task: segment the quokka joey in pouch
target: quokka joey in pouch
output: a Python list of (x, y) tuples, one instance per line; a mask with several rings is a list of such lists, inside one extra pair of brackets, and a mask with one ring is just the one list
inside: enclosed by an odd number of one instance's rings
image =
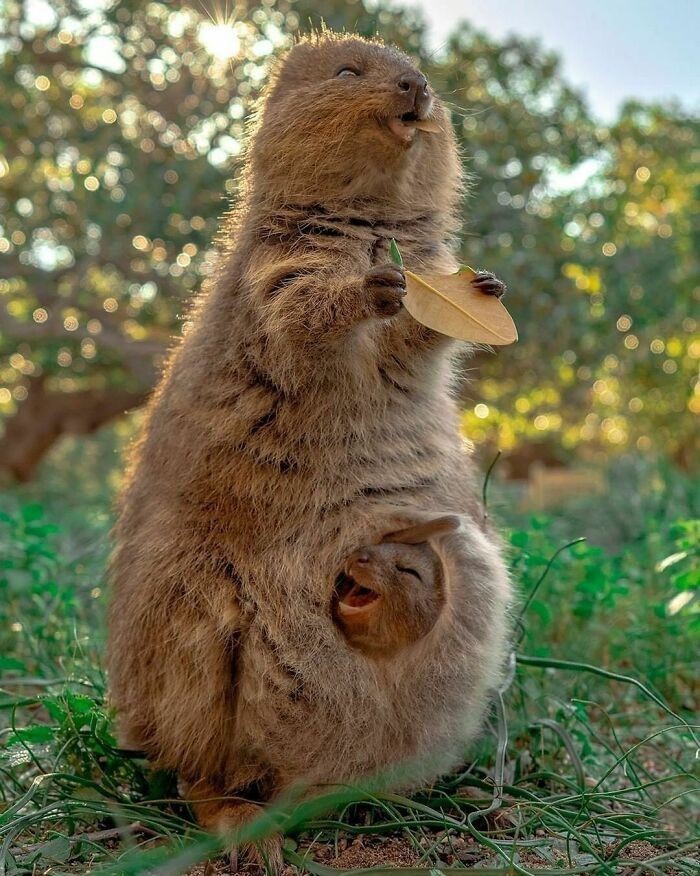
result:
[[(232, 826), (255, 813), (254, 804), (210, 800), (228, 794), (266, 802), (300, 781), (308, 786), (351, 781), (380, 772), (406, 788), (428, 780), (458, 764), (482, 721), (489, 689), (497, 682), (502, 662), (510, 588), (498, 538), (488, 525), (475, 488), (475, 471), (459, 431), (459, 413), (450, 391), (457, 344), (416, 322), (401, 305), (406, 279), (389, 258), (389, 242), (395, 238), (407, 269), (434, 274), (453, 272), (461, 185), (460, 165), (448, 111), (407, 56), (379, 42), (326, 33), (301, 40), (274, 70), (248, 142), (246, 168), (236, 208), (221, 223), (217, 268), (206, 281), (154, 393), (121, 496), (111, 571), (109, 672), (122, 745), (143, 749), (158, 766), (175, 770), (191, 795), (210, 799), (197, 808), (203, 825)], [(404, 649), (392, 660), (376, 661), (349, 645), (331, 616), (337, 570), (353, 551), (414, 523), (419, 515), (458, 514), (461, 526), (443, 537), (445, 606), (420, 647)], [(502, 291), (493, 277), (480, 285), (486, 295)]]
[(362, 547), (346, 559), (336, 579), (336, 595), (333, 604), (333, 615), (350, 646), (378, 659), (393, 657), (403, 648), (417, 645), (433, 630), (445, 605), (445, 566), (438, 546), (442, 537), (458, 529), (461, 519), (455, 515), (443, 515), (397, 532), (387, 533), (379, 544)]

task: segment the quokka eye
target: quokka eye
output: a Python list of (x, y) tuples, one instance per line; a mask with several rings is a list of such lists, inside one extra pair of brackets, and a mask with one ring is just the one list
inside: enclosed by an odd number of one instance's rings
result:
[(423, 581), (420, 575), (415, 569), (408, 567), (404, 567), (397, 564), (396, 567), (398, 571), (403, 573), (408, 574), (414, 577), (419, 581)]
[(344, 66), (337, 72), (336, 77), (339, 78), (348, 78), (357, 77), (361, 74), (356, 68), (349, 66)]

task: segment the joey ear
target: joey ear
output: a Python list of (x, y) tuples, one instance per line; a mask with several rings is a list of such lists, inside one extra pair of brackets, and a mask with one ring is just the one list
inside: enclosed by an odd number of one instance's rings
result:
[(460, 518), (456, 515), (442, 515), (407, 528), (390, 533), (382, 537), (382, 543), (417, 544), (425, 543), (433, 539), (439, 538), (457, 530), (460, 525)]

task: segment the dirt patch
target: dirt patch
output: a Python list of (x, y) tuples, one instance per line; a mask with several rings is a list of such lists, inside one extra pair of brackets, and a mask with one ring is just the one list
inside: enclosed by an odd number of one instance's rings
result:
[[(183, 876), (234, 876), (234, 872), (227, 861), (223, 856), (222, 858), (205, 862), (195, 866), (189, 870)], [(242, 876), (264, 876), (264, 871), (255, 864), (247, 864), (242, 862), (236, 872)], [(299, 872), (296, 867), (289, 865), (285, 865), (282, 870), (280, 876), (299, 876)]]
[(328, 847), (328, 851), (323, 855), (323, 862), (328, 865), (339, 869), (367, 868), (376, 866), (409, 867), (417, 866), (422, 853), (407, 840), (403, 838), (373, 839), (358, 837), (336, 856), (334, 846)]
[[(544, 869), (550, 869), (553, 865), (544, 858), (533, 851), (526, 849), (518, 849), (518, 857), (519, 863), (533, 870)], [(562, 860), (561, 864), (566, 867), (566, 862)]]
[(221, 860), (209, 861), (196, 866), (187, 872), (186, 876), (230, 876), (231, 870), (226, 861), (222, 858)]
[(649, 842), (645, 840), (635, 840), (624, 847), (620, 853), (621, 857), (629, 859), (642, 861), (652, 859), (660, 854), (660, 850)]

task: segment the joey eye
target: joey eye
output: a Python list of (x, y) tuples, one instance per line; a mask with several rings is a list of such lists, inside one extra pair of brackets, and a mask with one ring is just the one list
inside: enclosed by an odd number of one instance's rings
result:
[(422, 582), (422, 579), (420, 575), (415, 569), (408, 567), (404, 567), (397, 564), (396, 567), (398, 571), (403, 573), (408, 574), (416, 578), (417, 580)]
[(345, 66), (340, 69), (336, 74), (336, 78), (348, 78), (357, 77), (361, 74), (356, 68), (349, 66)]

